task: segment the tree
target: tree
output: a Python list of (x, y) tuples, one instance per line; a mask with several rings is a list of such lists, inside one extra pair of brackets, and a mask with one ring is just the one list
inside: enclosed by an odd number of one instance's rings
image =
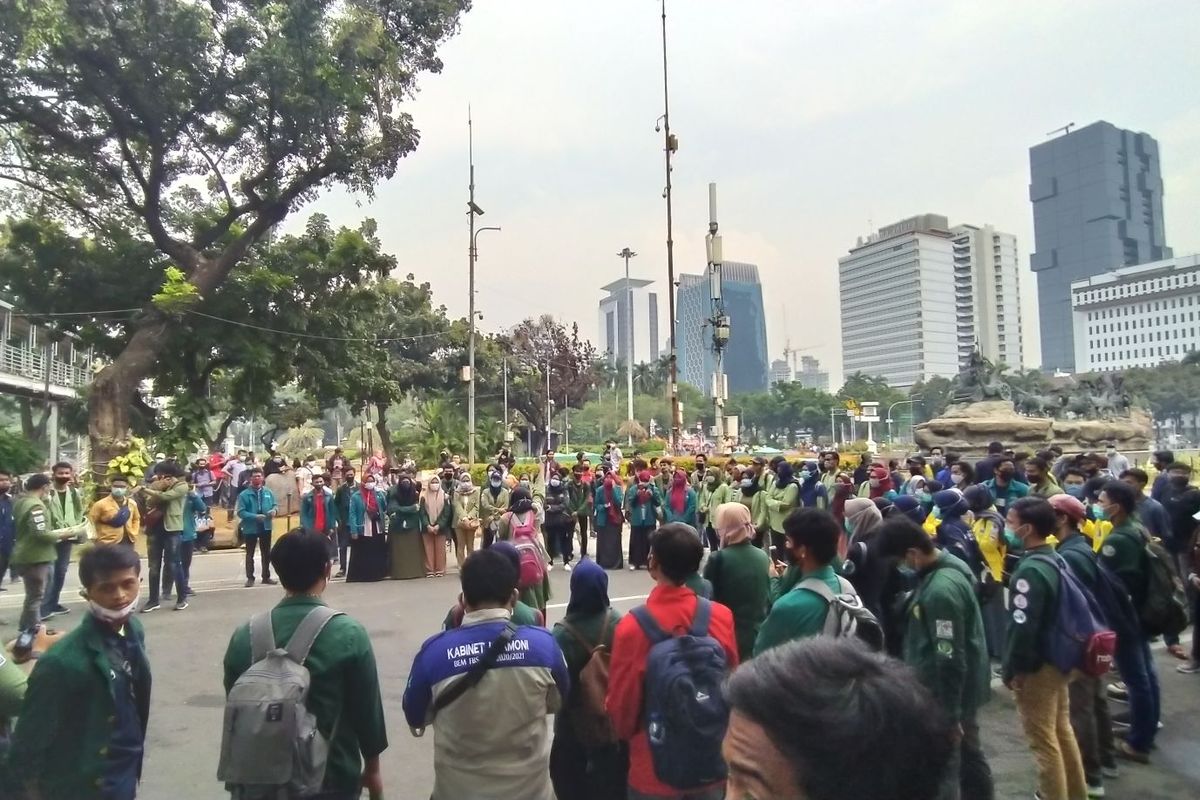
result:
[(316, 0), (273, 3), (245, 0), (199, 3), (187, 0), (31, 1), (0, 5), (0, 108), (0, 179), (15, 187), (9, 200), (24, 209), (45, 208), (100, 242), (130, 238), (169, 262), (178, 276), (150, 293), (127, 290), (121, 308), (139, 307), (128, 341), (96, 378), (89, 396), (89, 429), (94, 459), (105, 460), (128, 435), (131, 402), (165, 348), (173, 321), (170, 312), (219, 295), (246, 254), (295, 208), (333, 184), (370, 195), (375, 182), (393, 175), (400, 159), (415, 148), (419, 137), (401, 103), (413, 94), (419, 73), (441, 69), (435, 47), (453, 33), (470, 0)]
[(913, 399), (912, 410), (914, 423), (924, 422), (941, 416), (954, 400), (953, 383), (950, 379), (939, 376), (935, 376), (926, 382), (920, 380), (912, 386), (909, 392), (909, 399)]

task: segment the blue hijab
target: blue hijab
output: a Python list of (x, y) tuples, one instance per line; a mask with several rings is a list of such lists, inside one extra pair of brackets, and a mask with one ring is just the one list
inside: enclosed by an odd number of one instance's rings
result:
[(806, 461), (799, 477), (799, 505), (803, 507), (816, 507), (818, 497), (827, 497), (827, 492), (824, 485), (820, 483), (820, 475), (817, 463), (813, 461)]
[(585, 557), (575, 566), (570, 578), (570, 599), (565, 613), (568, 618), (576, 615), (583, 616), (590, 616), (606, 611), (610, 605), (608, 594), (608, 573), (594, 561)]

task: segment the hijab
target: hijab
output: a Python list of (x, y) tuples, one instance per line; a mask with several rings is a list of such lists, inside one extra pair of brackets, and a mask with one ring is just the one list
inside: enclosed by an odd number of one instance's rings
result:
[(416, 504), (418, 499), (418, 493), (411, 478), (403, 476), (397, 484), (394, 490), (397, 504), (401, 506), (411, 506)]
[(845, 517), (851, 542), (870, 536), (882, 522), (882, 515), (873, 501), (867, 498), (851, 498), (845, 502)]
[(843, 525), (844, 515), (844, 506), (853, 493), (854, 487), (852, 476), (844, 472), (839, 472), (835, 477), (833, 488), (833, 496), (830, 504), (832, 513), (839, 525)]
[(608, 594), (608, 574), (596, 562), (588, 558), (580, 560), (572, 572), (570, 580), (570, 597), (566, 612), (567, 620), (574, 616), (589, 616), (605, 612), (610, 606)]
[(820, 481), (820, 472), (816, 461), (806, 461), (798, 481), (800, 489), (799, 494), (800, 505), (807, 507), (812, 507), (816, 505), (817, 499), (823, 495), (827, 495), (825, 488)]
[(532, 497), (528, 489), (519, 485), (512, 490), (510, 501), (510, 511), (516, 513), (522, 514), (533, 509), (533, 504)]
[(720, 504), (715, 511), (714, 520), (714, 527), (721, 539), (721, 548), (741, 543), (750, 540), (754, 533), (750, 510), (740, 501)]
[(361, 488), (360, 490), (363, 497), (368, 514), (374, 517), (379, 515), (378, 497), (375, 488), (368, 489), (365, 484), (360, 484)]
[(877, 480), (878, 484), (874, 486), (869, 485), (869, 498), (872, 499), (884, 496), (888, 492), (892, 491), (893, 487), (891, 476), (887, 468), (881, 465), (874, 465), (870, 468), (868, 480)]
[(440, 518), (446, 503), (446, 494), (443, 490), (441, 484), (441, 479), (435, 476), (430, 479), (426, 490), (424, 494), (424, 498), (429, 519), (431, 524)]
[(636, 474), (637, 487), (636, 502), (640, 504), (650, 503), (653, 493), (652, 483), (653, 477), (649, 470), (642, 470)]
[(775, 472), (776, 476), (775, 487), (779, 489), (783, 489), (790, 485), (796, 483), (793, 466), (785, 460), (778, 463)]
[(675, 514), (683, 514), (686, 508), (687, 498), (688, 482), (687, 475), (681, 470), (676, 470), (673, 475), (669, 499), (669, 505)]
[(912, 520), (918, 524), (922, 524), (925, 522), (927, 515), (926, 511), (916, 497), (912, 495), (906, 495), (896, 498), (893, 502), (894, 511), (892, 516), (899, 515), (905, 516)]

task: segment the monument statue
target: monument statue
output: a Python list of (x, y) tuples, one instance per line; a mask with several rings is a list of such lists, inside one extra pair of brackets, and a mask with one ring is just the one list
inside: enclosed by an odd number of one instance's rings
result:
[(967, 364), (956, 377), (952, 385), (952, 392), (957, 401), (961, 398), (971, 402), (980, 402), (992, 399), (1010, 400), (1011, 396), (1011, 387), (1003, 380), (997, 367), (985, 358), (976, 347), (972, 351)]

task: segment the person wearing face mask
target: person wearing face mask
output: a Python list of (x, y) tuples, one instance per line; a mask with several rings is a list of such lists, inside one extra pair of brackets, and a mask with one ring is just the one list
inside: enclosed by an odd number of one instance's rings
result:
[(276, 474), (282, 474), (288, 470), (286, 459), (282, 454), (276, 452), (272, 452), (270, 457), (266, 462), (263, 468), (264, 477)]
[(480, 524), (484, 534), (483, 547), (489, 547), (494, 540), (500, 515), (507, 511), (510, 503), (510, 495), (511, 491), (504, 483), (504, 477), (502, 469), (496, 465), (489, 469), (487, 481), (481, 490), (479, 513), (480, 517)]
[(664, 500), (657, 485), (648, 469), (637, 473), (635, 484), (624, 494), (624, 512), (630, 526), (629, 553), (628, 564), (631, 571), (647, 568), (651, 535), (657, 526)]
[(1060, 483), (1065, 493), (1082, 501), (1085, 496), (1085, 485), (1087, 482), (1087, 478), (1083, 471), (1076, 467), (1068, 467), (1063, 473)]
[(1017, 553), (1010, 554), (1005, 536), (1006, 521), (996, 510), (991, 493), (982, 484), (966, 487), (963, 496), (968, 505), (971, 537), (982, 559), (983, 568), (981, 585), (995, 586), (996, 590), (981, 602), (985, 636), (990, 657), (997, 660), (1002, 656), (1008, 619), (1002, 587), (1004, 583), (1008, 563), (1016, 564)]
[(868, 470), (868, 478), (859, 485), (858, 497), (873, 500), (880, 497), (889, 498), (895, 496), (895, 492), (891, 475), (888, 469), (881, 464), (873, 464)]
[(800, 491), (800, 487), (794, 476), (794, 469), (790, 463), (785, 460), (777, 463), (775, 470), (775, 480), (766, 492), (765, 504), (767, 508), (770, 533), (770, 546), (776, 553), (776, 558), (787, 560), (786, 540), (783, 523), (788, 514), (797, 507)]
[(566, 469), (550, 474), (545, 493), (545, 530), (548, 541), (554, 542), (554, 547), (548, 547), (551, 565), (555, 556), (561, 556), (565, 570), (569, 572), (572, 568), (575, 519), (571, 511), (570, 497), (565, 479)]
[(625, 518), (623, 511), (626, 491), (616, 475), (611, 471), (602, 471), (602, 478), (595, 487), (593, 506), (595, 528), (597, 532), (596, 551), (596, 562), (605, 569), (621, 569), (624, 564), (621, 536)]
[(714, 467), (709, 467), (697, 493), (697, 504), (699, 528), (704, 534), (708, 543), (710, 552), (716, 552), (720, 546), (720, 539), (714, 524), (716, 510), (720, 505), (730, 502), (732, 497), (732, 488), (721, 480), (720, 471)]
[(951, 488), (940, 491), (933, 498), (939, 512), (939, 521), (936, 537), (937, 546), (960, 559), (969, 569), (978, 584), (988, 584), (990, 593), (999, 591), (999, 584), (992, 580), (991, 574), (985, 567), (985, 563), (979, 548), (964, 517), (971, 509), (963, 493), (956, 489)]
[(43, 604), (42, 615), (44, 619), (69, 613), (68, 609), (60, 603), (61, 593), (69, 567), (72, 548), (75, 541), (82, 538), (86, 532), (85, 511), (78, 489), (73, 485), (75, 476), (73, 467), (68, 462), (59, 462), (52, 467), (53, 491), (47, 495), (46, 506), (52, 530), (71, 530), (75, 536), (59, 541), (56, 545), (56, 555)]
[(739, 482), (734, 491), (733, 501), (742, 503), (750, 510), (752, 521), (755, 527), (755, 545), (765, 549), (769, 548), (768, 534), (770, 528), (768, 510), (766, 504), (766, 495), (758, 471), (766, 466), (758, 464), (759, 458), (755, 463), (750, 465), (743, 471)]
[(1047, 498), (1063, 493), (1062, 489), (1050, 473), (1049, 466), (1041, 457), (1033, 457), (1026, 460), (1024, 467), (1025, 475), (1029, 485), (1028, 495), (1033, 496)]
[[(430, 524), (421, 501), (419, 486), (412, 477), (403, 474), (395, 486), (386, 492), (386, 505), (379, 508), (386, 508), (387, 547), (377, 557), (381, 563), (377, 566), (369, 567), (368, 575), (377, 580), (390, 575), (391, 579), (404, 580), (420, 578), (426, 576), (424, 535)], [(384, 495), (382, 488), (373, 484), (372, 476), (368, 475), (355, 499), (362, 510), (363, 527), (360, 531), (359, 548), (370, 551), (377, 546), (365, 541), (372, 530), (364, 523), (373, 516), (370, 506), (371, 490)], [(356, 518), (352, 511), (352, 521)]]
[(770, 558), (762, 549), (753, 546), (754, 530), (749, 510), (741, 503), (727, 502), (715, 506), (712, 519), (721, 542), (721, 549), (710, 554), (703, 571), (703, 576), (712, 586), (712, 600), (729, 608), (733, 614), (735, 632), (740, 660), (752, 657), (754, 644), (765, 616), (770, 594)]
[(109, 493), (92, 504), (88, 512), (88, 518), (92, 523), (95, 534), (95, 543), (99, 545), (118, 545), (135, 546), (140, 526), (140, 514), (136, 503), (131, 500), (128, 480), (124, 475), (116, 474), (110, 480)]
[(349, 513), (352, 496), (360, 490), (354, 468), (348, 465), (342, 472), (342, 479), (334, 494), (334, 501), (338, 522), (338, 554), (339, 568), (335, 578), (344, 578), (348, 564), (348, 555), (350, 542)]
[(1012, 457), (1002, 456), (995, 460), (994, 477), (983, 483), (992, 493), (998, 512), (1004, 514), (1011, 504), (1029, 494), (1029, 486), (1015, 479), (1015, 466)]
[[(545, 564), (549, 565), (544, 546), (543, 515), (542, 508), (524, 488), (519, 487), (512, 493), (509, 511), (501, 516), (497, 535), (498, 541), (511, 542), (523, 555), (528, 551), (526, 546), (530, 544)], [(547, 567), (542, 573), (540, 581), (535, 578), (520, 587), (520, 600), (545, 614), (550, 596), (550, 571)]]
[(27, 684), (25, 712), (13, 736), (9, 759), (10, 776), (23, 798), (96, 798), (134, 800), (140, 780), (151, 695), (151, 677), (142, 625), (133, 617), (140, 588), (140, 561), (134, 549), (125, 547), (96, 547), (84, 553), (79, 562), (79, 576), (90, 611), (78, 626), (42, 655)]
[(442, 486), (442, 479), (436, 476), (429, 480), (426, 491), (421, 495), (421, 505), (426, 527), (422, 530), (422, 542), (424, 549), (425, 578), (444, 576), (446, 563), (446, 545), (452, 533), (453, 506)]
[(690, 485), (699, 492), (707, 477), (708, 465), (708, 460), (706, 454), (700, 453), (695, 456), (695, 463), (693, 471), (690, 473), (689, 478)]
[(1074, 800), (1087, 796), (1086, 778), (1080, 753), (1069, 719), (1069, 676), (1064, 674), (1051, 662), (1047, 646), (1058, 619), (1057, 609), (1061, 578), (1053, 548), (1045, 541), (1058, 529), (1054, 507), (1042, 498), (1021, 498), (1009, 507), (1006, 517), (1007, 530), (1022, 543), (1023, 553), (1010, 582), (1010, 617), (1002, 665), (1002, 679), (1013, 694), (1036, 765), (1038, 795), (1044, 800)]
[(1089, 479), (1084, 485), (1083, 494), (1081, 499), (1085, 506), (1088, 519), (1081, 529), (1092, 542), (1094, 550), (1099, 553), (1106, 538), (1113, 528), (1113, 523), (1106, 515), (1105, 510), (1099, 501), (1100, 492), (1109, 479), (1103, 476), (1096, 476)]
[(668, 490), (663, 498), (662, 511), (664, 524), (675, 523), (683, 523), (696, 529), (697, 523), (696, 511), (697, 507), (697, 499), (695, 490), (689, 485), (687, 474), (682, 470), (677, 470), (673, 473)]
[(991, 675), (980, 610), (975, 591), (976, 578), (964, 562), (943, 549), (937, 549), (924, 531), (906, 519), (887, 519), (879, 531), (880, 553), (885, 558), (896, 559), (915, 576), (916, 585), (904, 608), (902, 660), (912, 667), (921, 683), (929, 690), (954, 727), (954, 738), (958, 745), (945, 775), (946, 789), (942, 796), (990, 800), (994, 797), (992, 773), (981, 748), (977, 713), (991, 697)]
[[(1187, 595), (1195, 603), (1198, 593), (1196, 582), (1187, 578), (1195, 569), (1189, 559), (1190, 544), (1197, 525), (1195, 515), (1200, 512), (1200, 490), (1190, 484), (1192, 469), (1187, 463), (1175, 462), (1167, 465), (1164, 470), (1167, 481), (1158, 494), (1167, 522), (1165, 532), (1159, 534), (1167, 551), (1173, 557), (1178, 573), (1183, 581)], [(1182, 660), (1186, 655), (1176, 636), (1164, 637), (1171, 655)], [(1154, 500), (1153, 491), (1151, 498), (1139, 503), (1139, 509), (1143, 509)]]
[(799, 489), (797, 500), (798, 507), (827, 509), (829, 505), (829, 494), (821, 479), (821, 475), (816, 461), (806, 461), (797, 475), (797, 482)]
[(1115, 442), (1108, 442), (1106, 448), (1107, 468), (1109, 473), (1113, 476), (1118, 476), (1130, 468), (1130, 464), (1129, 459), (1118, 451)]
[(249, 487), (239, 495), (237, 505), (237, 515), (240, 521), (239, 531), (245, 542), (246, 587), (252, 587), (255, 582), (255, 548), (261, 552), (263, 584), (272, 585), (276, 583), (270, 576), (270, 551), (273, 529), (273, 521), (277, 506), (275, 498), (271, 490), (265, 487), (263, 471), (256, 468), (250, 472)]
[(467, 557), (475, 550), (475, 542), (479, 527), (479, 511), (480, 491), (473, 483), (469, 474), (465, 471), (458, 480), (454, 494), (454, 528), (456, 551), (456, 561), (460, 570)]
[[(388, 496), (378, 485), (378, 478), (368, 474), (350, 497), (348, 524), (350, 540), (350, 550), (346, 575), (346, 582), (374, 582), (388, 578), (389, 562), (389, 546), (394, 549), (398, 545), (399, 534), (395, 517), (389, 513), (392, 509)], [(411, 542), (415, 542), (416, 548), (420, 552), (419, 529), (419, 507), (412, 512), (416, 520), (404, 534), (410, 546), (405, 552), (412, 552)], [(413, 491), (410, 503), (415, 507), (418, 501)], [(391, 567), (394, 575), (398, 566), (392, 562)], [(406, 578), (420, 575), (406, 574)], [(418, 566), (418, 574), (424, 574)]]
[(577, 464), (572, 470), (571, 477), (567, 485), (570, 510), (578, 527), (581, 558), (588, 557), (588, 542), (592, 516), (593, 492), (591, 480), (588, 476), (586, 459), (582, 464)]
[(840, 468), (840, 456), (836, 450), (830, 450), (823, 453), (820, 458), (820, 482), (826, 490), (828, 496), (832, 497), (834, 487)]

